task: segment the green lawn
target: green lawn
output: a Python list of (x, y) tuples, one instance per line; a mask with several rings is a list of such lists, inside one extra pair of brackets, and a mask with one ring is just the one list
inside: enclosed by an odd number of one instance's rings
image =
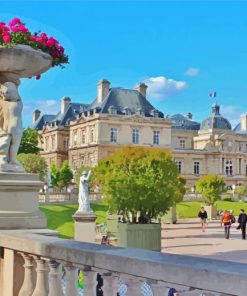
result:
[[(40, 210), (45, 213), (47, 220), (47, 227), (50, 229), (56, 230), (60, 232), (60, 237), (69, 239), (74, 237), (74, 225), (73, 221), (72, 216), (78, 208), (78, 204), (49, 204), (51, 205), (40, 206)], [(106, 216), (107, 206), (99, 204), (91, 204), (92, 210), (96, 213), (97, 217), (96, 223), (101, 223), (106, 221)]]
[[(178, 204), (177, 205), (177, 210), (178, 218), (192, 218), (197, 217), (199, 211), (202, 204), (201, 202), (182, 202)], [(247, 212), (247, 203), (243, 202), (237, 202), (221, 201), (216, 202), (217, 210), (224, 209), (233, 210), (234, 214), (234, 215), (238, 215), (241, 208), (245, 209), (245, 212)]]
[[(46, 214), (47, 220), (48, 225), (46, 226), (50, 229), (56, 230), (60, 232), (60, 237), (69, 239), (74, 237), (74, 228), (72, 216), (76, 211), (78, 207), (78, 204), (49, 204), (51, 205), (40, 206), (40, 210)], [(201, 202), (182, 202), (177, 205), (177, 210), (178, 218), (192, 218), (197, 217), (199, 211), (202, 204)], [(217, 201), (217, 209), (226, 209), (233, 210), (235, 215), (238, 215), (241, 208), (244, 208), (247, 213), (247, 203), (241, 202)], [(91, 208), (96, 212), (97, 218), (96, 223), (106, 222), (106, 216), (107, 206), (100, 204), (91, 204)]]

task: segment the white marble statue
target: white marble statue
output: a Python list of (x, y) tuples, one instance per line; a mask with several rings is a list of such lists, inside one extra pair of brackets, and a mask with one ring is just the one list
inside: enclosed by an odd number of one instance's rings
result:
[(23, 106), (21, 99), (18, 92), (18, 87), (19, 83), (9, 82), (0, 83), (0, 171), (24, 172), (23, 167), (17, 160), (17, 155), (22, 136), (23, 128), (21, 115)]
[(81, 178), (80, 176), (79, 190), (79, 194), (78, 199), (79, 207), (77, 212), (92, 212), (92, 210), (90, 207), (89, 197), (88, 182), (91, 175), (91, 171), (83, 171), (82, 174)]

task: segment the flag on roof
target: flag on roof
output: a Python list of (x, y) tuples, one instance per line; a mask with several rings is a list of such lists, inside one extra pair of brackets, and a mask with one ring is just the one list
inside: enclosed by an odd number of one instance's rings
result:
[(208, 95), (211, 97), (216, 97), (216, 92), (212, 92)]

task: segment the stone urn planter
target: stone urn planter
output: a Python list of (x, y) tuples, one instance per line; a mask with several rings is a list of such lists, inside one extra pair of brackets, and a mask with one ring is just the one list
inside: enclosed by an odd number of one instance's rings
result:
[(146, 249), (156, 251), (161, 251), (161, 225), (160, 223), (154, 224), (140, 224), (122, 223), (118, 223), (118, 246), (124, 247)]
[(52, 65), (52, 57), (48, 54), (40, 50), (36, 50), (26, 45), (17, 45), (10, 48), (0, 46), (0, 75), (6, 75), (11, 78), (11, 77), (16, 78), (29, 78), (43, 73), (49, 69)]

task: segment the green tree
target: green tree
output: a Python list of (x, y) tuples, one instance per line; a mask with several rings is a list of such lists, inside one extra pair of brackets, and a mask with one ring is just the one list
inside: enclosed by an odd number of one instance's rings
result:
[(247, 195), (247, 187), (242, 185), (240, 186), (236, 186), (236, 189), (235, 187), (234, 192), (238, 194), (239, 198), (240, 198)]
[(18, 154), (17, 158), (23, 166), (26, 173), (35, 173), (39, 174), (39, 176), (40, 180), (44, 181), (47, 170), (47, 165), (45, 160), (42, 156), (34, 154), (28, 153), (29, 154), (21, 153), (23, 154)]
[(38, 154), (41, 149), (37, 147), (38, 145), (38, 143), (39, 135), (37, 130), (30, 128), (28, 128), (23, 131), (23, 132), (21, 141), (19, 149), (18, 154), (25, 153), (27, 153)]
[(67, 190), (68, 183), (73, 179), (73, 173), (71, 169), (70, 169), (67, 161), (64, 161), (62, 167), (60, 168), (58, 167), (54, 164), (52, 164), (50, 169), (51, 173), (51, 183), (54, 188), (59, 191), (63, 190), (61, 189), (65, 187), (66, 187)]
[(160, 149), (136, 147), (125, 147), (120, 149), (114, 154), (100, 161), (94, 170), (93, 179), (94, 182), (101, 185), (105, 199), (109, 205), (110, 210), (121, 211), (127, 218), (130, 212), (133, 218), (139, 214), (143, 214), (149, 217), (150, 219), (155, 218), (167, 212), (170, 207), (174, 204), (176, 198), (179, 198), (178, 187), (182, 186), (178, 177), (179, 174), (170, 154), (166, 150)]
[(196, 189), (197, 192), (201, 193), (202, 196), (205, 200), (208, 205), (214, 205), (216, 201), (220, 199), (221, 193), (225, 192), (225, 184), (224, 179), (220, 177), (215, 175), (206, 175), (208, 176), (203, 176), (197, 181), (195, 185)]

